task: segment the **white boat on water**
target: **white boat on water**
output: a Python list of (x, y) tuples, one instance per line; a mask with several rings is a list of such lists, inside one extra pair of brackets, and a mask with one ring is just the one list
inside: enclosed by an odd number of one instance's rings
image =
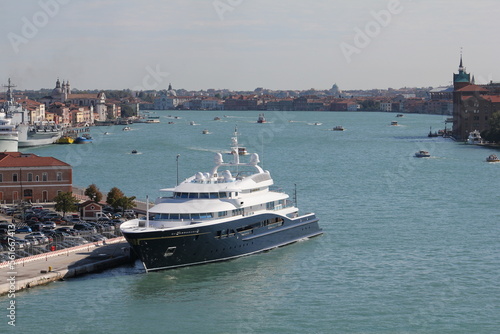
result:
[(498, 158), (498, 156), (494, 154), (492, 154), (490, 155), (486, 158), (487, 163), (488, 162), (500, 162), (500, 158)]
[(11, 124), (11, 119), (7, 118), (5, 112), (2, 110), (0, 113), (0, 152), (18, 152), (18, 143), (19, 135), (17, 130), (15, 126)]
[(482, 144), (483, 142), (483, 140), (479, 131), (477, 130), (473, 130), (475, 131), (470, 132), (467, 139), (466, 143), (474, 145), (475, 144)]
[(55, 125), (51, 124), (41, 125), (37, 125), (19, 124), (17, 128), (19, 132), (19, 147), (32, 147), (44, 145), (49, 145), (55, 143), (58, 139), (62, 137), (63, 133), (63, 129)]
[(419, 150), (419, 151), (415, 153), (415, 157), (421, 158), (424, 157), (429, 157), (431, 156), (429, 152), (424, 150)]
[[(269, 171), (263, 170), (259, 165), (259, 156), (255, 153), (251, 155), (248, 162), (242, 162), (239, 155), (235, 154), (231, 162), (224, 162), (222, 153), (216, 153), (214, 166), (210, 172), (199, 172), (174, 187), (160, 190), (172, 195), (158, 198), (155, 205), (147, 210), (146, 219), (135, 219), (122, 223), (120, 229), (147, 271), (159, 270), (226, 260), (269, 250), (323, 234), (314, 213), (300, 213), (298, 209), (285, 193), (273, 187), (274, 183)], [(237, 147), (237, 133), (232, 144)]]

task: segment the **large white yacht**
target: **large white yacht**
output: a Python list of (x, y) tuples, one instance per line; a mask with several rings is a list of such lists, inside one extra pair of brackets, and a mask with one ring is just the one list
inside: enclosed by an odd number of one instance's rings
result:
[(18, 132), (15, 126), (11, 124), (11, 119), (7, 118), (5, 113), (2, 108), (0, 112), (0, 152), (18, 152), (18, 143), (19, 137)]
[[(255, 153), (251, 154), (248, 162), (241, 162), (238, 154), (232, 155), (233, 162), (224, 162), (222, 154), (216, 152), (215, 167), (208, 173), (199, 172), (173, 188), (161, 189), (170, 192), (171, 196), (158, 198), (155, 205), (148, 212), (146, 218), (127, 221), (121, 225), (121, 231), (143, 264), (146, 271), (150, 271), (226, 260), (271, 249), (322, 234), (318, 221), (314, 213), (299, 214), (299, 210), (284, 192), (273, 188), (273, 180), (269, 172), (262, 169), (259, 165), (259, 156)], [(234, 132), (232, 150), (238, 151), (237, 131)]]

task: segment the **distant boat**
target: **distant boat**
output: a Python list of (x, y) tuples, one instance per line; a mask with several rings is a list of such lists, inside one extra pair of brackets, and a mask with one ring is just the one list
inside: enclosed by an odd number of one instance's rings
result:
[(202, 132), (202, 134), (210, 134), (208, 130), (206, 129), (205, 128)]
[(398, 126), (398, 122), (396, 121), (392, 121), (391, 124), (391, 126)]
[(221, 118), (219, 117), (215, 117), (214, 120), (215, 121), (221, 120)]
[(436, 132), (433, 133), (432, 131), (432, 127), (430, 127), (430, 131), (429, 132), (428, 137), (437, 137), (440, 135)]
[(497, 155), (493, 154), (489, 155), (486, 159), (487, 162), (500, 162), (500, 160)]
[(239, 147), (239, 145), (236, 149), (236, 147), (233, 147), (231, 153), (229, 153), (233, 155), (237, 153), (235, 152), (238, 152), (238, 155), (247, 155), (248, 153), (246, 148), (244, 147)]
[(93, 140), (90, 134), (82, 134), (81, 136), (77, 137), (74, 141), (75, 144), (85, 144), (92, 143)]
[(104, 135), (109, 135), (109, 132), (104, 132)]
[(314, 125), (317, 126), (321, 125), (323, 124), (319, 122), (315, 122)]
[(137, 150), (132, 150), (131, 153), (133, 154), (137, 154), (138, 153)]
[(131, 128), (127, 126), (122, 129), (124, 131), (130, 131), (131, 129)]
[(415, 157), (421, 158), (424, 157), (429, 157), (431, 156), (429, 152), (427, 151), (421, 150), (415, 153)]
[(60, 138), (55, 142), (58, 144), (70, 144), (74, 143), (74, 138), (73, 138), (69, 136), (64, 136)]
[(11, 119), (5, 117), (5, 113), (0, 112), (0, 152), (18, 152), (18, 146), (19, 134), (15, 126), (11, 124)]
[(345, 131), (345, 128), (342, 126), (336, 126), (331, 130), (336, 131)]
[(468, 144), (482, 144), (483, 142), (483, 140), (479, 131), (477, 130), (473, 130), (475, 131), (470, 132), (468, 138), (466, 142)]
[(264, 114), (259, 114), (259, 116), (257, 122), (258, 123), (265, 123), (267, 122), (264, 116)]
[(397, 114), (396, 117), (402, 117), (405, 115), (401, 114)]

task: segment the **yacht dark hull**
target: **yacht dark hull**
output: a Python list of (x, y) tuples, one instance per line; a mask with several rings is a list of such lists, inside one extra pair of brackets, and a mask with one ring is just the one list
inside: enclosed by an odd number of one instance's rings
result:
[(125, 237), (145, 267), (146, 271), (152, 271), (233, 259), (234, 258), (264, 251), (289, 244), (305, 238), (315, 237), (323, 233), (314, 214), (310, 214), (292, 219), (274, 214), (262, 214), (222, 223), (206, 226), (199, 226), (192, 224), (190, 228), (174, 228), (166, 230), (139, 233), (123, 231)]

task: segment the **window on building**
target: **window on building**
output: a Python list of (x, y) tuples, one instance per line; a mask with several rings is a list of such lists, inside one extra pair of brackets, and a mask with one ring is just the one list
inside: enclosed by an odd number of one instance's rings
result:
[(17, 182), (18, 180), (18, 173), (17, 175), (16, 173), (12, 175), (12, 180), (13, 182)]
[(62, 172), (58, 172), (57, 175), (57, 181), (62, 181)]
[(42, 176), (42, 181), (48, 181), (48, 177), (47, 173), (43, 173)]
[(27, 181), (31, 181), (29, 182), (33, 181), (33, 174), (32, 173), (28, 173), (27, 176)]
[(39, 182), (39, 175), (36, 175), (35, 177), (35, 181), (38, 182)]
[(3, 174), (0, 174), (0, 182), (3, 182)]
[(23, 199), (27, 200), (31, 200), (33, 195), (33, 190), (31, 189), (24, 189), (23, 192)]

